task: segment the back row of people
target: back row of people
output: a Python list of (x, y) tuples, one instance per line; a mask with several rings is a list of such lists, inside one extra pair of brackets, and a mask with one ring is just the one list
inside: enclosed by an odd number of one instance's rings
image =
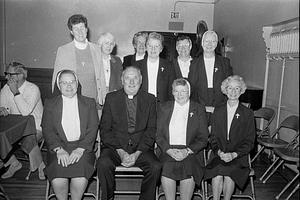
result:
[(92, 43), (87, 40), (88, 27), (86, 18), (81, 15), (72, 15), (68, 21), (68, 27), (73, 38), (73, 41), (58, 48), (57, 54), (54, 66), (54, 70), (52, 82), (52, 88), (55, 89), (55, 79), (59, 71), (63, 69), (69, 69), (75, 71), (78, 77), (81, 87), (81, 94), (95, 99), (99, 109), (103, 106), (105, 97), (107, 93), (121, 88), (121, 82), (120, 77), (123, 67), (129, 66), (136, 66), (140, 68), (143, 78), (142, 89), (154, 95), (158, 102), (164, 102), (173, 99), (172, 90), (171, 86), (174, 79), (182, 77), (188, 79), (191, 84), (191, 98), (195, 101), (205, 106), (208, 118), (212, 112), (215, 106), (225, 102), (225, 98), (220, 89), (221, 82), (228, 76), (233, 74), (229, 59), (223, 57), (215, 54), (215, 50), (218, 43), (218, 35), (213, 31), (207, 31), (203, 34), (202, 39), (203, 54), (197, 58), (193, 58), (189, 55), (192, 48), (192, 42), (188, 36), (179, 37), (176, 43), (176, 49), (178, 53), (178, 57), (171, 62), (161, 58), (159, 56), (163, 49), (163, 36), (155, 32), (149, 34), (142, 32), (135, 34), (133, 40), (133, 45), (135, 49), (135, 55), (125, 56), (123, 65), (120, 58), (111, 54), (115, 45), (115, 39), (113, 35), (109, 33), (101, 34), (97, 45)]

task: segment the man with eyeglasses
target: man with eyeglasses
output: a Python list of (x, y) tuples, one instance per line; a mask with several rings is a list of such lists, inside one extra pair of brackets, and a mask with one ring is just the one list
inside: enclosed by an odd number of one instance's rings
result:
[[(12, 62), (6, 67), (5, 75), (7, 82), (1, 90), (0, 93), (0, 116), (6, 116), (10, 114), (16, 114), (25, 116), (30, 115), (34, 115), (37, 132), (37, 136), (33, 135), (32, 134), (33, 138), (29, 138), (32, 136), (27, 136), (23, 141), (23, 145), (26, 146), (25, 142), (36, 142), (31, 146), (35, 146), (31, 149), (26, 149), (28, 152), (31, 165), (31, 171), (35, 171), (38, 167), (39, 171), (39, 179), (45, 179), (43, 169), (45, 166), (43, 162), (40, 150), (37, 145), (37, 141), (42, 138), (41, 129), (40, 125), (43, 111), (43, 107), (39, 88), (34, 84), (26, 80), (27, 76), (27, 71), (26, 67), (22, 64), (18, 62)], [(21, 169), (22, 165), (16, 158), (13, 154), (4, 165), (5, 167), (9, 167), (7, 171), (0, 177), (4, 179), (12, 177), (17, 170)], [(28, 141), (33, 140), (35, 141)]]

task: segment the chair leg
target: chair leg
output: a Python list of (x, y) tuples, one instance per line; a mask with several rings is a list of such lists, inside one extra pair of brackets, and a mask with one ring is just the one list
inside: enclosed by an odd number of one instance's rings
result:
[(284, 160), (281, 160), (279, 163), (272, 171), (266, 178), (263, 182), (264, 183), (268, 182), (267, 181), (275, 172), (284, 162)]
[(29, 171), (26, 177), (24, 177), (26, 178), (24, 179), (28, 181), (30, 177), (31, 173), (31, 169), (29, 169)]
[(4, 197), (5, 200), (10, 200), (8, 196), (6, 194), (3, 187), (0, 185), (0, 196)]
[(297, 173), (297, 175), (285, 186), (282, 190), (282, 191), (274, 198), (278, 200), (283, 193), (289, 188), (296, 179), (298, 179), (299, 175), (299, 173)]
[(255, 200), (256, 198), (255, 191), (254, 180), (254, 179), (251, 175), (250, 180), (252, 195), (252, 199)]
[(280, 158), (276, 158), (275, 162), (274, 160), (273, 162), (265, 172), (260, 178), (259, 180), (262, 181), (264, 178), (269, 172), (279, 159)]
[(260, 149), (253, 158), (252, 157), (251, 163), (253, 163), (259, 155), (265, 148), (263, 145)]
[(285, 200), (289, 200), (292, 195), (299, 189), (299, 182), (293, 190), (288, 196)]

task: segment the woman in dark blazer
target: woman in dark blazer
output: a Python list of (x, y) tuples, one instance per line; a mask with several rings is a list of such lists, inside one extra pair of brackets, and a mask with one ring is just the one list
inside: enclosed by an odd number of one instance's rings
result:
[(123, 61), (123, 67), (124, 69), (129, 66), (135, 66), (136, 61), (141, 60), (147, 58), (146, 45), (146, 43), (148, 35), (146, 32), (138, 32), (136, 33), (135, 33), (133, 38), (132, 40), (132, 44), (134, 48), (135, 53), (131, 55), (124, 56)]
[(68, 200), (69, 182), (70, 179), (70, 191), (72, 200), (81, 200), (83, 194), (86, 188), (89, 179), (92, 175), (94, 171), (95, 155), (93, 148), (95, 142), (99, 121), (96, 107), (96, 103), (94, 99), (82, 96), (77, 94), (78, 80), (74, 72), (70, 70), (63, 70), (57, 74), (57, 83), (58, 87), (61, 92), (61, 95), (46, 100), (42, 120), (42, 127), (43, 133), (48, 150), (47, 153), (47, 165), (45, 169), (45, 173), (52, 185), (57, 198), (60, 200)]
[(161, 152), (160, 159), (163, 163), (162, 177), (161, 180), (163, 189), (167, 200), (174, 200), (176, 193), (176, 181), (180, 181), (180, 194), (182, 200), (190, 200), (192, 197), (195, 185), (200, 183), (204, 174), (203, 171), (204, 166), (203, 157), (203, 149), (206, 147), (208, 135), (208, 131), (204, 107), (194, 102), (189, 100), (190, 88), (188, 81), (182, 78), (174, 80), (172, 87), (173, 91), (172, 91), (175, 101), (171, 101), (161, 104), (158, 111), (157, 134), (157, 143)]
[(213, 31), (207, 31), (203, 34), (202, 41), (203, 53), (200, 57), (195, 60), (197, 67), (191, 68), (190, 70), (188, 79), (191, 83), (192, 89), (191, 99), (199, 103), (205, 107), (207, 114), (208, 123), (210, 124), (211, 120), (210, 121), (211, 115), (214, 111), (214, 108), (226, 102), (226, 96), (221, 92), (220, 87), (223, 80), (234, 73), (233, 72), (229, 59), (216, 54), (215, 52), (218, 42), (218, 38), (217, 34)]
[(229, 200), (233, 193), (236, 184), (241, 189), (243, 188), (248, 178), (249, 172), (248, 154), (254, 146), (255, 134), (255, 128), (253, 111), (250, 109), (242, 105), (239, 101), (239, 96), (245, 92), (246, 86), (243, 80), (240, 76), (234, 75), (235, 76), (230, 76), (222, 82), (221, 89), (223, 93), (227, 95), (227, 103), (221, 106), (216, 108), (212, 116), (212, 120), (210, 140), (210, 144), (212, 149), (212, 153), (209, 159), (208, 164), (206, 167), (205, 178), (208, 179), (212, 178), (213, 199), (216, 200), (220, 199), (220, 196), (223, 190), (224, 200)]

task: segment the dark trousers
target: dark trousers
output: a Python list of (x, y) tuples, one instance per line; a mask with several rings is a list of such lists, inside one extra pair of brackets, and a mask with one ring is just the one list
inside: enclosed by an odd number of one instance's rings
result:
[[(147, 152), (143, 152), (138, 158), (134, 166), (140, 167), (143, 171), (144, 177), (142, 181), (141, 190), (140, 200), (155, 200), (156, 190), (157, 183), (160, 179), (162, 165), (158, 159), (155, 155), (153, 151), (149, 151)], [(121, 166), (121, 159), (116, 151), (108, 148), (103, 148), (105, 149), (101, 149), (101, 153), (100, 157), (97, 162), (97, 167), (100, 184), (101, 192), (102, 190), (101, 200), (107, 200), (111, 199), (114, 195), (115, 183), (115, 170), (116, 166)]]

